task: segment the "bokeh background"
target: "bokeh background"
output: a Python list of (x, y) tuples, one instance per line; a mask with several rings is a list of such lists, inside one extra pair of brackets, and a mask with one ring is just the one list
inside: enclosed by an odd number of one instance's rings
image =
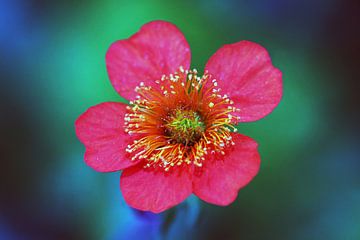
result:
[[(70, 1), (0, 0), (0, 158), (0, 239), (95, 239), (262, 239), (302, 239), (353, 240), (360, 239), (360, 143), (359, 139), (360, 79), (360, 12), (359, 1), (329, 0), (311, 0), (295, 1), (279, 0), (241, 1), (231, 0), (169, 1), (165, 0), (149, 1), (82, 0)], [(239, 131), (259, 141), (262, 164), (260, 173), (248, 186), (241, 190), (237, 199), (231, 206), (224, 208), (206, 204), (193, 196), (176, 208), (159, 215), (132, 210), (124, 202), (118, 187), (119, 173), (102, 174), (94, 171), (83, 163), (84, 148), (74, 134), (74, 120), (90, 106), (103, 102), (121, 100), (110, 84), (106, 72), (104, 56), (109, 45), (116, 40), (126, 38), (137, 31), (143, 23), (158, 19), (168, 20), (176, 24), (185, 34), (192, 49), (192, 66), (201, 70), (208, 59), (221, 45), (245, 39), (260, 43), (268, 49), (275, 65), (283, 71), (284, 95), (279, 107), (269, 116), (257, 122), (239, 125)]]

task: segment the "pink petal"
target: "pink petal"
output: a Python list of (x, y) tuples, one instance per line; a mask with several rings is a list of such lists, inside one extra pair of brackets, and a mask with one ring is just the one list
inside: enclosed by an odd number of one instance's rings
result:
[(134, 89), (141, 81), (148, 85), (153, 86), (155, 80), (160, 79), (163, 74), (167, 75), (176, 71), (182, 65), (186, 70), (190, 65), (190, 61), (191, 57), (190, 48), (184, 36), (176, 26), (168, 22), (162, 21), (154, 21), (143, 25), (139, 31), (128, 39), (118, 41), (112, 44), (108, 50), (106, 56), (106, 63), (109, 77), (116, 91), (122, 96), (128, 99), (133, 99), (136, 95)]
[(250, 182), (258, 172), (260, 165), (260, 157), (257, 148), (257, 143), (250, 138), (239, 134), (234, 134), (232, 135), (234, 143), (236, 144), (226, 151), (224, 156), (217, 154), (211, 159), (206, 159), (203, 166), (195, 171), (193, 178), (193, 193), (203, 200), (210, 203), (223, 206), (232, 203), (236, 198), (239, 190)]
[(131, 206), (140, 210), (158, 213), (166, 210), (180, 203), (188, 197), (192, 192), (192, 184), (189, 170), (186, 166), (172, 169), (168, 172), (166, 172), (162, 169), (157, 169), (149, 168), (145, 169), (141, 166), (137, 165), (135, 166), (124, 170), (120, 179), (120, 185), (125, 201)]
[(217, 79), (219, 80), (219, 84), (223, 94), (228, 94), (235, 103), (234, 106), (241, 110), (236, 115), (240, 117), (240, 122), (246, 122), (259, 120), (271, 112), (277, 106), (281, 99), (282, 95), (282, 75), (281, 71), (273, 66), (269, 55), (265, 48), (255, 43), (247, 41), (240, 41), (240, 42), (223, 46), (210, 58), (206, 65), (205, 69)]
[(75, 123), (76, 135), (85, 146), (86, 147), (85, 158), (85, 162), (91, 167), (97, 171), (104, 172), (115, 171), (126, 168), (135, 164), (137, 162), (130, 161), (125, 150), (131, 140), (128, 135), (124, 132), (124, 118), (126, 110), (126, 105), (121, 103), (109, 102), (99, 104), (90, 108), (77, 119)]

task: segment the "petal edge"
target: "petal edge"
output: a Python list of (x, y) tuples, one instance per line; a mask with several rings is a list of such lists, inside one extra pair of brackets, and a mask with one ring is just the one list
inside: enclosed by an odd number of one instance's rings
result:
[(260, 164), (260, 156), (257, 150), (257, 143), (249, 137), (234, 133), (232, 138), (236, 145), (226, 151), (224, 156), (220, 155), (221, 154), (215, 155), (213, 159), (206, 159), (203, 166), (195, 172), (193, 179), (193, 193), (206, 202), (222, 206), (230, 205), (236, 199), (239, 190), (245, 186), (255, 177), (259, 170)]
[(137, 95), (134, 89), (142, 82), (149, 86), (155, 86), (154, 81), (160, 79), (163, 74), (167, 75), (176, 71), (181, 66), (187, 69), (190, 65), (191, 54), (189, 45), (181, 32), (174, 24), (164, 21), (157, 20), (147, 23), (142, 26), (139, 31), (127, 39), (117, 41), (110, 46), (106, 54), (106, 64), (109, 77), (112, 84), (116, 91), (122, 96), (127, 99), (133, 99)]
[(236, 43), (225, 45), (212, 55), (206, 65), (205, 69), (217, 79), (224, 93), (228, 94), (234, 102), (234, 106), (241, 110), (234, 115), (240, 117), (239, 122), (249, 122), (258, 120), (264, 117), (274, 110), (279, 103), (282, 97), (282, 75), (281, 71), (273, 66), (269, 55), (265, 48), (258, 44), (248, 41), (241, 41)]
[(95, 170), (101, 172), (108, 172), (120, 170), (136, 164), (138, 162), (130, 161), (125, 150), (131, 140), (124, 130), (124, 117), (126, 110), (126, 104), (113, 102), (105, 102), (91, 107), (76, 120), (75, 125), (75, 131), (78, 138), (85, 145), (86, 149), (84, 158), (86, 163)]
[(192, 187), (191, 176), (187, 168), (185, 169), (181, 168), (176, 170), (171, 170), (165, 173), (163, 169), (156, 170), (152, 169), (145, 169), (139, 164), (123, 171), (120, 178), (120, 186), (124, 199), (130, 206), (143, 211), (150, 211), (156, 213), (162, 212), (184, 201), (192, 192)]

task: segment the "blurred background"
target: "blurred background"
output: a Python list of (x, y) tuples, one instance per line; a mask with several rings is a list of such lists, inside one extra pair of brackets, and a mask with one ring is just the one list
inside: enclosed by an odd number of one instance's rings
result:
[[(260, 239), (302, 239), (360, 240), (360, 142), (359, 137), (360, 107), (360, 13), (359, 1), (329, 0), (305, 0), (301, 1), (271, 0), (252, 1), (248, 0), (150, 1), (81, 0), (73, 1), (0, 0), (0, 157), (0, 239), (37, 239), (107, 239)], [(84, 148), (74, 134), (74, 120), (90, 106), (107, 101), (122, 101), (108, 81), (104, 57), (107, 49), (112, 42), (129, 37), (145, 23), (157, 19), (167, 20), (176, 24), (184, 33), (192, 49), (192, 66), (202, 70), (208, 58), (222, 45), (246, 39), (260, 43), (270, 52), (275, 66), (283, 71), (284, 95), (279, 107), (269, 116), (257, 122), (239, 125), (239, 131), (259, 141), (262, 164), (260, 173), (248, 186), (241, 190), (237, 199), (231, 206), (223, 208), (204, 203), (193, 196), (178, 207), (159, 215), (133, 210), (126, 205), (119, 190), (119, 173), (101, 174), (83, 164)]]

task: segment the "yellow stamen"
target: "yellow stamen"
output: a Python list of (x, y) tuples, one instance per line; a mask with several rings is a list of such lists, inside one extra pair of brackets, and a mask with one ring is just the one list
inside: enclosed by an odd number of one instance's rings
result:
[[(230, 131), (236, 131), (233, 121), (237, 118), (232, 114), (239, 110), (232, 106), (233, 102), (225, 95), (219, 95), (220, 89), (215, 89), (219, 84), (206, 72), (201, 78), (197, 74), (197, 70), (184, 70), (181, 66), (179, 71), (155, 81), (158, 87), (148, 87), (143, 83), (134, 89), (138, 94), (135, 100), (131, 101), (125, 119), (125, 132), (138, 138), (125, 149), (131, 156), (131, 160), (143, 160), (145, 168), (154, 167), (160, 167), (167, 171), (173, 167), (179, 167), (184, 163), (193, 165), (200, 168), (206, 160), (206, 154), (213, 153), (225, 154), (224, 149), (234, 144), (231, 138)], [(206, 84), (210, 79), (212, 84)]]

